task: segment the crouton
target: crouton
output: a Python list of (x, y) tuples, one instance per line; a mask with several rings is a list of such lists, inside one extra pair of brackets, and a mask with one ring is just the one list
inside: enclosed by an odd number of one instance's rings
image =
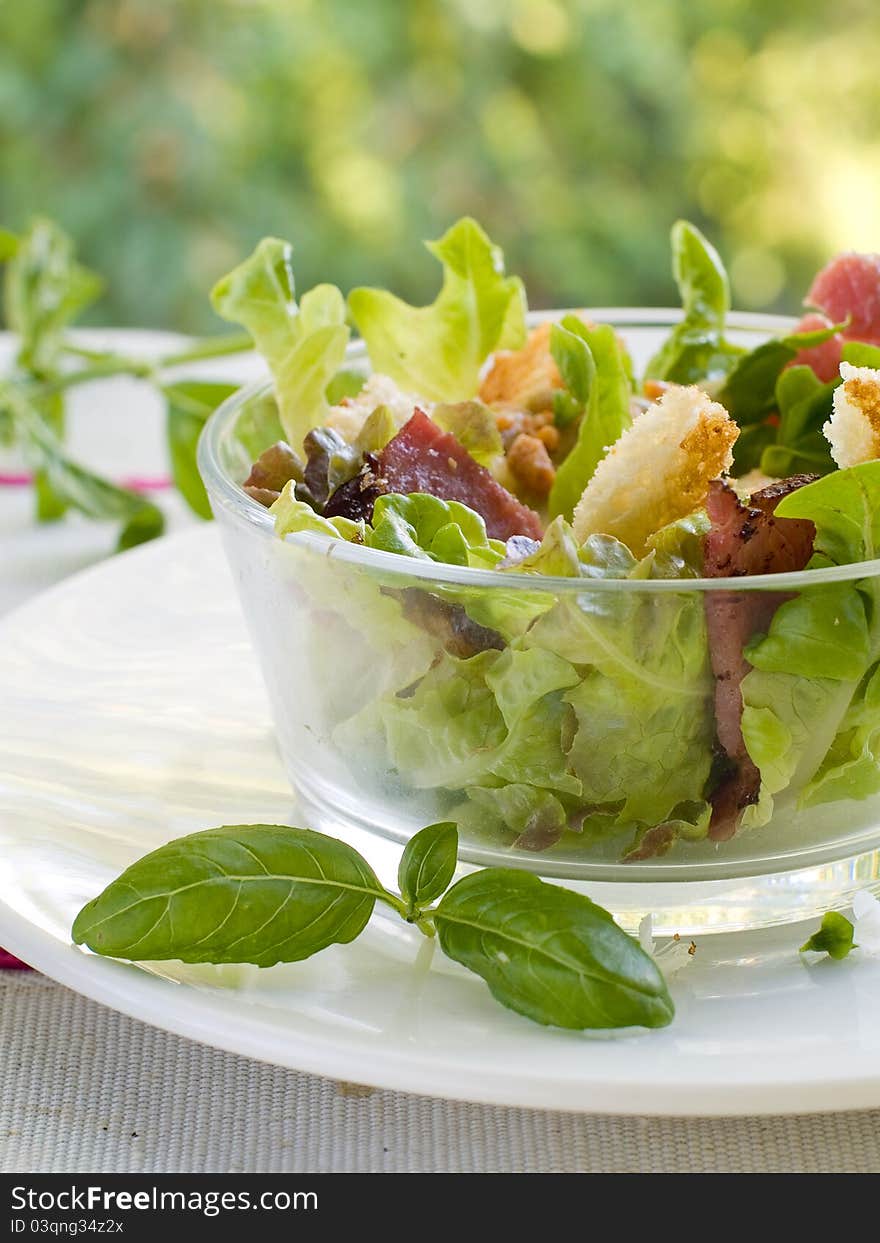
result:
[(636, 556), (645, 554), (648, 537), (665, 525), (693, 512), (705, 502), (709, 483), (728, 471), (732, 463), (732, 449), (740, 430), (722, 406), (695, 387), (674, 387), (628, 428), (597, 467), (576, 508), (573, 523), (579, 543), (595, 532), (612, 535), (628, 545)]
[(369, 377), (358, 394), (343, 401), (329, 410), (326, 420), (326, 426), (337, 432), (349, 443), (354, 443), (368, 416), (378, 407), (384, 405), (389, 409), (398, 429), (410, 418), (416, 406), (430, 414), (431, 404), (401, 391), (390, 377), (377, 373)]
[(832, 418), (823, 426), (823, 432), (831, 447), (831, 456), (839, 467), (845, 468), (880, 457), (880, 370), (856, 366), (842, 361), (840, 371), (843, 382), (834, 392)]
[(527, 491), (540, 496), (547, 496), (552, 488), (556, 472), (549, 455), (547, 447), (542, 439), (522, 432), (514, 440), (507, 453), (507, 464), (516, 481)]
[[(496, 355), (480, 386), (479, 397), (485, 404), (503, 408), (513, 408), (524, 411), (538, 412), (552, 408), (553, 391), (562, 388), (562, 380), (550, 349), (551, 321), (545, 321), (530, 332), (524, 347), (516, 351), (500, 351)], [(586, 324), (590, 323), (583, 312), (575, 312)]]
[(561, 387), (562, 381), (550, 350), (550, 322), (546, 321), (530, 332), (524, 347), (515, 351), (502, 351), (496, 354), (490, 369), (482, 381), (479, 392), (480, 399), (487, 404), (513, 407), (523, 410), (538, 410), (548, 408), (552, 403), (553, 389)]

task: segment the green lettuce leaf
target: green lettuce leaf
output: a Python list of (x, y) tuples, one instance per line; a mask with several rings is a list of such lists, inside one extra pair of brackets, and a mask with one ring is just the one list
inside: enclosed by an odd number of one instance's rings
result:
[(296, 498), (294, 480), (285, 485), (281, 494), (271, 507), (270, 512), (274, 515), (276, 535), (283, 539), (288, 535), (303, 532), (308, 532), (357, 543), (365, 543), (365, 523), (342, 517), (325, 518), (317, 513), (310, 504)]
[(726, 341), (724, 335), (726, 318), (730, 305), (729, 284), (725, 268), (717, 251), (693, 224), (680, 219), (674, 225), (671, 234), (674, 276), (681, 297), (683, 316), (659, 351), (648, 363), (645, 374), (650, 378), (688, 384), (722, 378), (728, 374), (744, 351)]
[(452, 434), (477, 462), (490, 469), (496, 467), (503, 455), (503, 446), (495, 415), (490, 409), (481, 402), (474, 400), (458, 403), (438, 403), (431, 412), (432, 420), (446, 432)]
[(323, 423), (329, 408), (325, 392), (341, 367), (349, 339), (344, 298), (335, 286), (317, 285), (296, 304), (291, 245), (272, 237), (261, 240), (252, 255), (218, 282), (211, 293), (213, 307), (224, 319), (244, 325), (272, 372), (282, 425), (290, 445), (299, 446), (310, 429)]
[(856, 366), (880, 369), (880, 346), (863, 342), (849, 341), (844, 343), (842, 350), (842, 361), (846, 361)]
[(580, 681), (563, 696), (574, 712), (574, 730), (566, 748), (570, 767), (582, 783), (584, 803), (610, 817), (618, 830), (665, 824), (683, 802), (700, 806), (693, 818), (693, 835), (705, 835), (706, 821), (703, 796), (712, 761), (712, 697), (702, 600), (684, 592), (648, 597), (645, 593), (593, 591), (586, 589), (575, 600), (564, 599), (535, 622), (523, 641), (546, 648), (576, 667)]
[[(599, 463), (624, 430), (631, 425), (630, 404), (631, 389), (623, 350), (613, 329), (608, 324), (588, 328), (577, 316), (568, 316), (551, 328), (551, 349), (563, 375), (575, 386), (569, 393), (582, 409), (576, 442), (558, 468), (548, 501), (550, 516), (561, 514), (570, 519), (575, 506)], [(575, 366), (574, 358), (579, 355), (581, 365)]]
[[(762, 774), (761, 801), (745, 815), (744, 824), (765, 823), (774, 808), (775, 795), (803, 807), (841, 797), (863, 798), (880, 783), (875, 732), (878, 689), (875, 679), (880, 653), (880, 593), (873, 578), (854, 583), (823, 584), (806, 588), (776, 611), (766, 636), (757, 636), (745, 649), (752, 668), (743, 681), (743, 735), (750, 755)], [(815, 565), (844, 564), (874, 558), (880, 545), (880, 462), (871, 462), (829, 474), (783, 499), (775, 512), (785, 518), (809, 518), (816, 524)]]
[(484, 521), (479, 514), (459, 502), (442, 500), (427, 494), (413, 493), (408, 495), (388, 494), (378, 497), (374, 507), (372, 527), (366, 530), (365, 541), (370, 547), (406, 556), (464, 566), (491, 567), (503, 554), (503, 545), (488, 539)]
[(532, 785), (511, 782), (497, 788), (475, 786), (468, 789), (466, 799), (451, 809), (450, 815), (458, 823), (460, 831), (475, 839), (500, 841), (535, 849), (545, 848), (555, 843), (568, 827), (569, 813), (564, 800), (549, 790)]
[(824, 329), (789, 334), (763, 343), (737, 360), (717, 398), (741, 427), (757, 423), (777, 407), (776, 390), (778, 381), (784, 370), (800, 350), (820, 345), (841, 331), (843, 324), (837, 324)]
[(443, 286), (433, 304), (414, 308), (387, 291), (363, 287), (351, 291), (348, 301), (352, 317), (366, 344), (374, 370), (389, 376), (403, 389), (437, 402), (458, 402), (472, 398), (478, 390), (480, 369), (489, 355), (499, 349), (518, 349), (525, 341), (525, 295), (520, 279), (504, 276), (503, 255), (472, 218), (464, 218), (451, 227), (442, 238), (426, 247), (443, 265)]
[[(774, 441), (762, 449), (759, 469), (772, 477), (783, 477), (797, 473), (827, 474), (835, 470), (829, 444), (821, 429), (831, 415), (834, 390), (840, 382), (839, 378), (826, 383), (820, 382), (810, 366), (801, 365), (781, 371), (775, 389), (775, 403), (780, 415)], [(737, 458), (737, 468), (742, 468), (743, 460), (741, 456)]]
[(560, 692), (578, 681), (574, 668), (550, 651), (507, 649), (483, 652), (466, 660), (444, 655), (427, 673), (410, 696), (391, 700), (379, 706), (391, 760), (407, 783), (418, 788), (444, 788), (454, 792), (474, 785), (500, 787), (509, 781), (578, 795), (581, 785), (568, 771), (562, 741), (568, 714)]
[(648, 538), (648, 552), (643, 560), (642, 576), (656, 578), (693, 578), (702, 576), (704, 560), (703, 549), (704, 539), (711, 526), (706, 510), (699, 510), (662, 528)]

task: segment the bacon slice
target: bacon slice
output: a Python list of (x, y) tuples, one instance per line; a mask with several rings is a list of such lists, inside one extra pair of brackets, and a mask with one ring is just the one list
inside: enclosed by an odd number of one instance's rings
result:
[[(784, 593), (760, 591), (706, 592), (705, 605), (710, 655), (715, 682), (715, 713), (717, 742), (731, 764), (731, 770), (712, 795), (713, 813), (708, 835), (715, 840), (725, 840), (734, 835), (743, 809), (757, 800), (761, 776), (747, 753), (741, 727), (743, 705), (740, 685), (750, 667), (743, 654), (744, 647), (754, 634), (766, 631), (777, 608), (789, 597)], [(712, 525), (704, 540), (704, 577), (733, 577), (803, 570), (812, 555), (815, 527), (809, 520), (776, 518), (773, 513), (782, 497), (812, 481), (816, 476), (798, 475), (781, 481), (753, 494), (748, 506), (742, 504), (733, 489), (719, 480), (710, 484), (706, 507)]]
[(483, 517), (489, 537), (505, 541), (515, 535), (525, 535), (540, 541), (543, 533), (539, 516), (519, 501), (496, 481), (488, 470), (477, 463), (455, 437), (444, 432), (420, 410), (416, 411), (401, 430), (377, 456), (373, 474), (381, 480), (383, 491), (404, 494), (420, 492), (465, 504)]

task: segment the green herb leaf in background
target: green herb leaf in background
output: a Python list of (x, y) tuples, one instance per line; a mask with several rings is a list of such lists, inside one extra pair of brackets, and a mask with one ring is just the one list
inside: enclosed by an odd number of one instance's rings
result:
[(154, 504), (143, 496), (110, 483), (72, 460), (67, 454), (61, 442), (40, 414), (19, 396), (14, 401), (13, 408), (25, 438), (24, 446), (44, 480), (52, 505), (72, 508), (92, 519), (118, 522), (122, 525), (117, 547), (121, 551), (156, 537), (164, 530), (164, 515)]
[(0, 263), (7, 261), (16, 253), (19, 245), (19, 236), (10, 231), (0, 227)]
[(525, 295), (520, 279), (504, 275), (503, 256), (475, 221), (467, 217), (458, 221), (438, 241), (426, 243), (429, 252), (443, 264), (443, 286), (433, 304), (414, 308), (386, 290), (362, 287), (352, 290), (347, 299), (351, 314), (368, 350), (373, 369), (392, 378), (403, 390), (432, 401), (455, 403), (473, 398), (478, 390), (480, 369), (490, 354), (499, 349), (518, 349), (525, 340)]
[(543, 881), (529, 872), (493, 867), (462, 878), (448, 891), (433, 914), (442, 952), (482, 977), (499, 1002), (539, 1023), (579, 1030), (635, 1026), (662, 1027), (671, 1022), (675, 1011), (664, 978), (651, 958), (615, 923), (611, 916), (584, 896)]
[(9, 256), (5, 274), (4, 305), (7, 324), (19, 337), (19, 363), (37, 374), (44, 374), (52, 368), (60, 350), (63, 332), (74, 318), (97, 298), (103, 286), (102, 279), (76, 262), (73, 242), (56, 223), (38, 217), (30, 225)]
[(442, 822), (424, 828), (410, 838), (402, 854), (398, 870), (398, 885), (409, 917), (417, 917), (423, 908), (440, 897), (449, 886), (453, 878), (457, 862), (458, 846), (458, 832), (455, 822)]
[(649, 362), (645, 374), (650, 378), (684, 384), (700, 383), (727, 375), (744, 351), (726, 341), (724, 334), (727, 314), (730, 307), (730, 291), (726, 270), (718, 253), (696, 226), (683, 219), (674, 224), (671, 234), (674, 276), (681, 298), (683, 316), (659, 351)]
[(210, 520), (211, 512), (209, 501), (196, 464), (197, 443), (208, 418), (220, 404), (237, 390), (238, 385), (186, 379), (163, 387), (166, 404), (166, 429), (174, 482), (191, 509), (200, 517)]
[(264, 966), (304, 959), (334, 943), (351, 942), (364, 930), (377, 900), (387, 900), (387, 894), (364, 859), (344, 842), (308, 830), (278, 826), (252, 825), (212, 829), (173, 841), (136, 862), (79, 913), (73, 927), (73, 940), (103, 954), (142, 960), (178, 959), (186, 962), (249, 963)]
[(835, 911), (829, 911), (823, 917), (820, 928), (800, 947), (800, 953), (809, 952), (825, 953), (834, 960), (842, 960), (856, 947), (854, 940), (854, 926), (846, 917)]

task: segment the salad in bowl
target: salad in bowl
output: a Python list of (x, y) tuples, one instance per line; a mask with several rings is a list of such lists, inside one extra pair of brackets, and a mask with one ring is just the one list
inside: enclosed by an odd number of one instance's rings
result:
[(250, 332), (272, 380), (235, 396), (214, 415), (201, 441), (200, 465), (259, 652), (287, 770), (302, 798), (344, 820), (404, 839), (433, 819), (457, 823), (465, 858), (498, 853), (552, 874), (557, 862), (651, 864), (713, 857), (739, 849), (769, 858), (806, 844), (832, 858), (880, 842), (880, 332), (880, 256), (840, 255), (816, 276), (799, 323), (733, 315), (722, 259), (694, 225), (678, 221), (671, 236), (681, 311), (528, 313), (524, 288), (476, 222), (464, 218), (428, 249), (442, 266), (442, 286), (433, 304), (414, 308), (386, 290), (318, 285), (296, 300), (290, 244), (270, 237), (214, 288), (215, 309)]

